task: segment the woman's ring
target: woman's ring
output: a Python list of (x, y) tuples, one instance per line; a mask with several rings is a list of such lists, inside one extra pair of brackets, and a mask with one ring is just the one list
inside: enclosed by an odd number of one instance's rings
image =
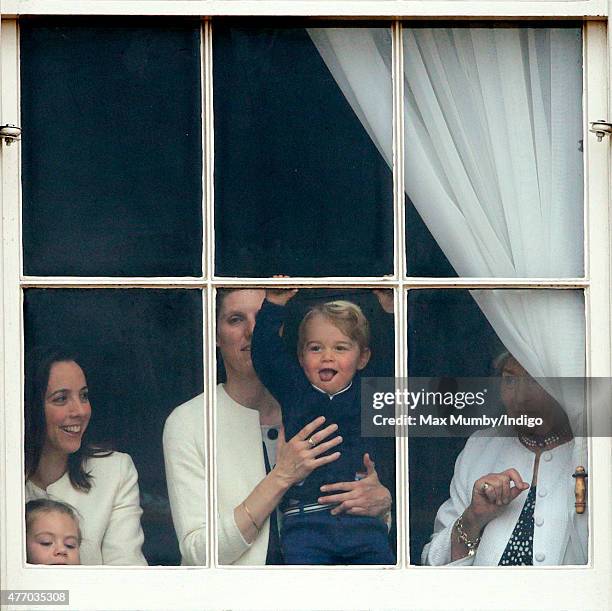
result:
[(484, 482), (481, 486), (481, 492), (486, 492), (487, 490), (490, 486), (490, 484), (486, 482)]
[(307, 440), (311, 448), (313, 448), (317, 445), (313, 439), (312, 437), (311, 437)]

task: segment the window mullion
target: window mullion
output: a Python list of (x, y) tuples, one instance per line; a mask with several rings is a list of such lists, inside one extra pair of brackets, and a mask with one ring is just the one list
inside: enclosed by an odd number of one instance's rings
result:
[(213, 75), (212, 24), (210, 20), (204, 20), (202, 26), (202, 92), (203, 98), (202, 102), (203, 116), (203, 154), (204, 158), (203, 169), (203, 196), (204, 243), (203, 270), (205, 278), (211, 279), (214, 275), (215, 264), (214, 249), (215, 242), (214, 235), (214, 125), (213, 102)]
[[(393, 95), (393, 168), (394, 190), (394, 270), (399, 283), (394, 295), (395, 313), (395, 374), (403, 379), (407, 374), (407, 335), (405, 327), (407, 318), (406, 295), (402, 285), (406, 275), (405, 192), (404, 177), (404, 90), (402, 22), (398, 19), (392, 23), (392, 73)], [(397, 560), (400, 567), (405, 567), (409, 561), (408, 516), (407, 439), (398, 427), (396, 434), (396, 486)]]
[[(569, 279), (545, 278), (538, 279), (528, 278), (424, 278), (394, 279), (390, 277), (336, 277), (330, 278), (320, 277), (260, 278), (215, 277), (210, 279), (191, 277), (115, 277), (27, 276), (20, 279), (21, 288), (197, 288), (226, 287), (245, 288), (275, 286), (293, 286), (319, 288), (331, 287), (364, 288), (389, 288), (400, 287), (413, 289), (420, 288), (426, 289), (445, 288), (538, 289), (542, 288), (555, 289), (587, 289), (590, 285), (589, 280), (583, 278)], [(605, 233), (606, 227), (594, 227), (593, 232)], [(211, 240), (215, 233), (211, 230)]]
[(394, 190), (394, 233), (395, 237), (394, 250), (394, 269), (396, 276), (402, 279), (406, 277), (405, 219), (404, 166), (404, 90), (402, 22), (398, 20), (392, 24), (392, 72), (393, 94), (393, 168)]
[(217, 515), (215, 503), (215, 473), (213, 456), (216, 406), (215, 345), (215, 298), (211, 281), (214, 271), (214, 130), (213, 97), (212, 34), (212, 23), (207, 19), (202, 22), (201, 33), (201, 58), (202, 66), (201, 81), (202, 93), (203, 191), (202, 214), (204, 230), (203, 235), (203, 252), (202, 271), (206, 280), (203, 293), (204, 306), (203, 311), (203, 328), (202, 345), (205, 404), (214, 408), (205, 410), (204, 416), (205, 452), (206, 460), (205, 464), (207, 487), (206, 519), (207, 537), (206, 562), (208, 567), (214, 566), (216, 557), (217, 523)]

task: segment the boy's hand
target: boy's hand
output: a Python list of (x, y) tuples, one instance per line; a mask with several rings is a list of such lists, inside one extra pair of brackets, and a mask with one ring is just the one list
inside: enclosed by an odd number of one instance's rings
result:
[[(270, 288), (266, 290), (266, 298), (269, 302), (274, 304), (283, 306), (287, 304), (290, 299), (298, 292), (298, 289), (286, 289)], [(284, 275), (274, 275), (273, 278), (288, 278), (288, 276)]]
[(377, 298), (383, 310), (387, 313), (393, 314), (394, 310), (394, 294), (392, 289), (373, 289), (373, 292)]

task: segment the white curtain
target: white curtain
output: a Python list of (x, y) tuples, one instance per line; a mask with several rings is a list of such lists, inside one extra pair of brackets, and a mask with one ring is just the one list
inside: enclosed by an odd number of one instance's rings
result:
[[(405, 139), (405, 191), (459, 276), (507, 278), (579, 277), (583, 275), (582, 135), (582, 58), (580, 30), (573, 28), (524, 28), (499, 26), (495, 27), (420, 28), (404, 29)], [(585, 369), (585, 327), (583, 298), (580, 291), (542, 290), (478, 290), (471, 293), (503, 343), (534, 377), (584, 376)], [(335, 80), (385, 160), (392, 165), (392, 137), (391, 46), (387, 28), (319, 28), (308, 32)], [(573, 401), (559, 389), (551, 389), (570, 411)]]
[[(510, 278), (578, 277), (583, 275), (582, 136), (582, 49), (579, 29), (498, 27), (418, 28), (404, 30), (404, 88), (405, 190), (427, 227), (459, 276)], [(531, 290), (480, 290), (470, 292), (505, 346), (534, 377), (583, 377), (585, 372), (585, 325), (583, 297), (581, 291)], [(387, 28), (313, 28), (308, 33), (358, 118), (390, 167), (392, 162), (391, 42)], [(545, 383), (549, 391), (563, 403), (573, 423), (582, 418), (582, 398), (575, 384)]]

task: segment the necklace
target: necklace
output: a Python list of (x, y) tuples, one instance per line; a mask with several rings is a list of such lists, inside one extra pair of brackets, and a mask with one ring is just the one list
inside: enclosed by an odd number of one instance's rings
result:
[(535, 448), (542, 449), (550, 446), (557, 445), (564, 439), (571, 438), (571, 432), (568, 427), (564, 426), (559, 432), (551, 431), (544, 435), (540, 435), (532, 434), (534, 435), (519, 434), (519, 439), (522, 444), (528, 448), (537, 449)]

